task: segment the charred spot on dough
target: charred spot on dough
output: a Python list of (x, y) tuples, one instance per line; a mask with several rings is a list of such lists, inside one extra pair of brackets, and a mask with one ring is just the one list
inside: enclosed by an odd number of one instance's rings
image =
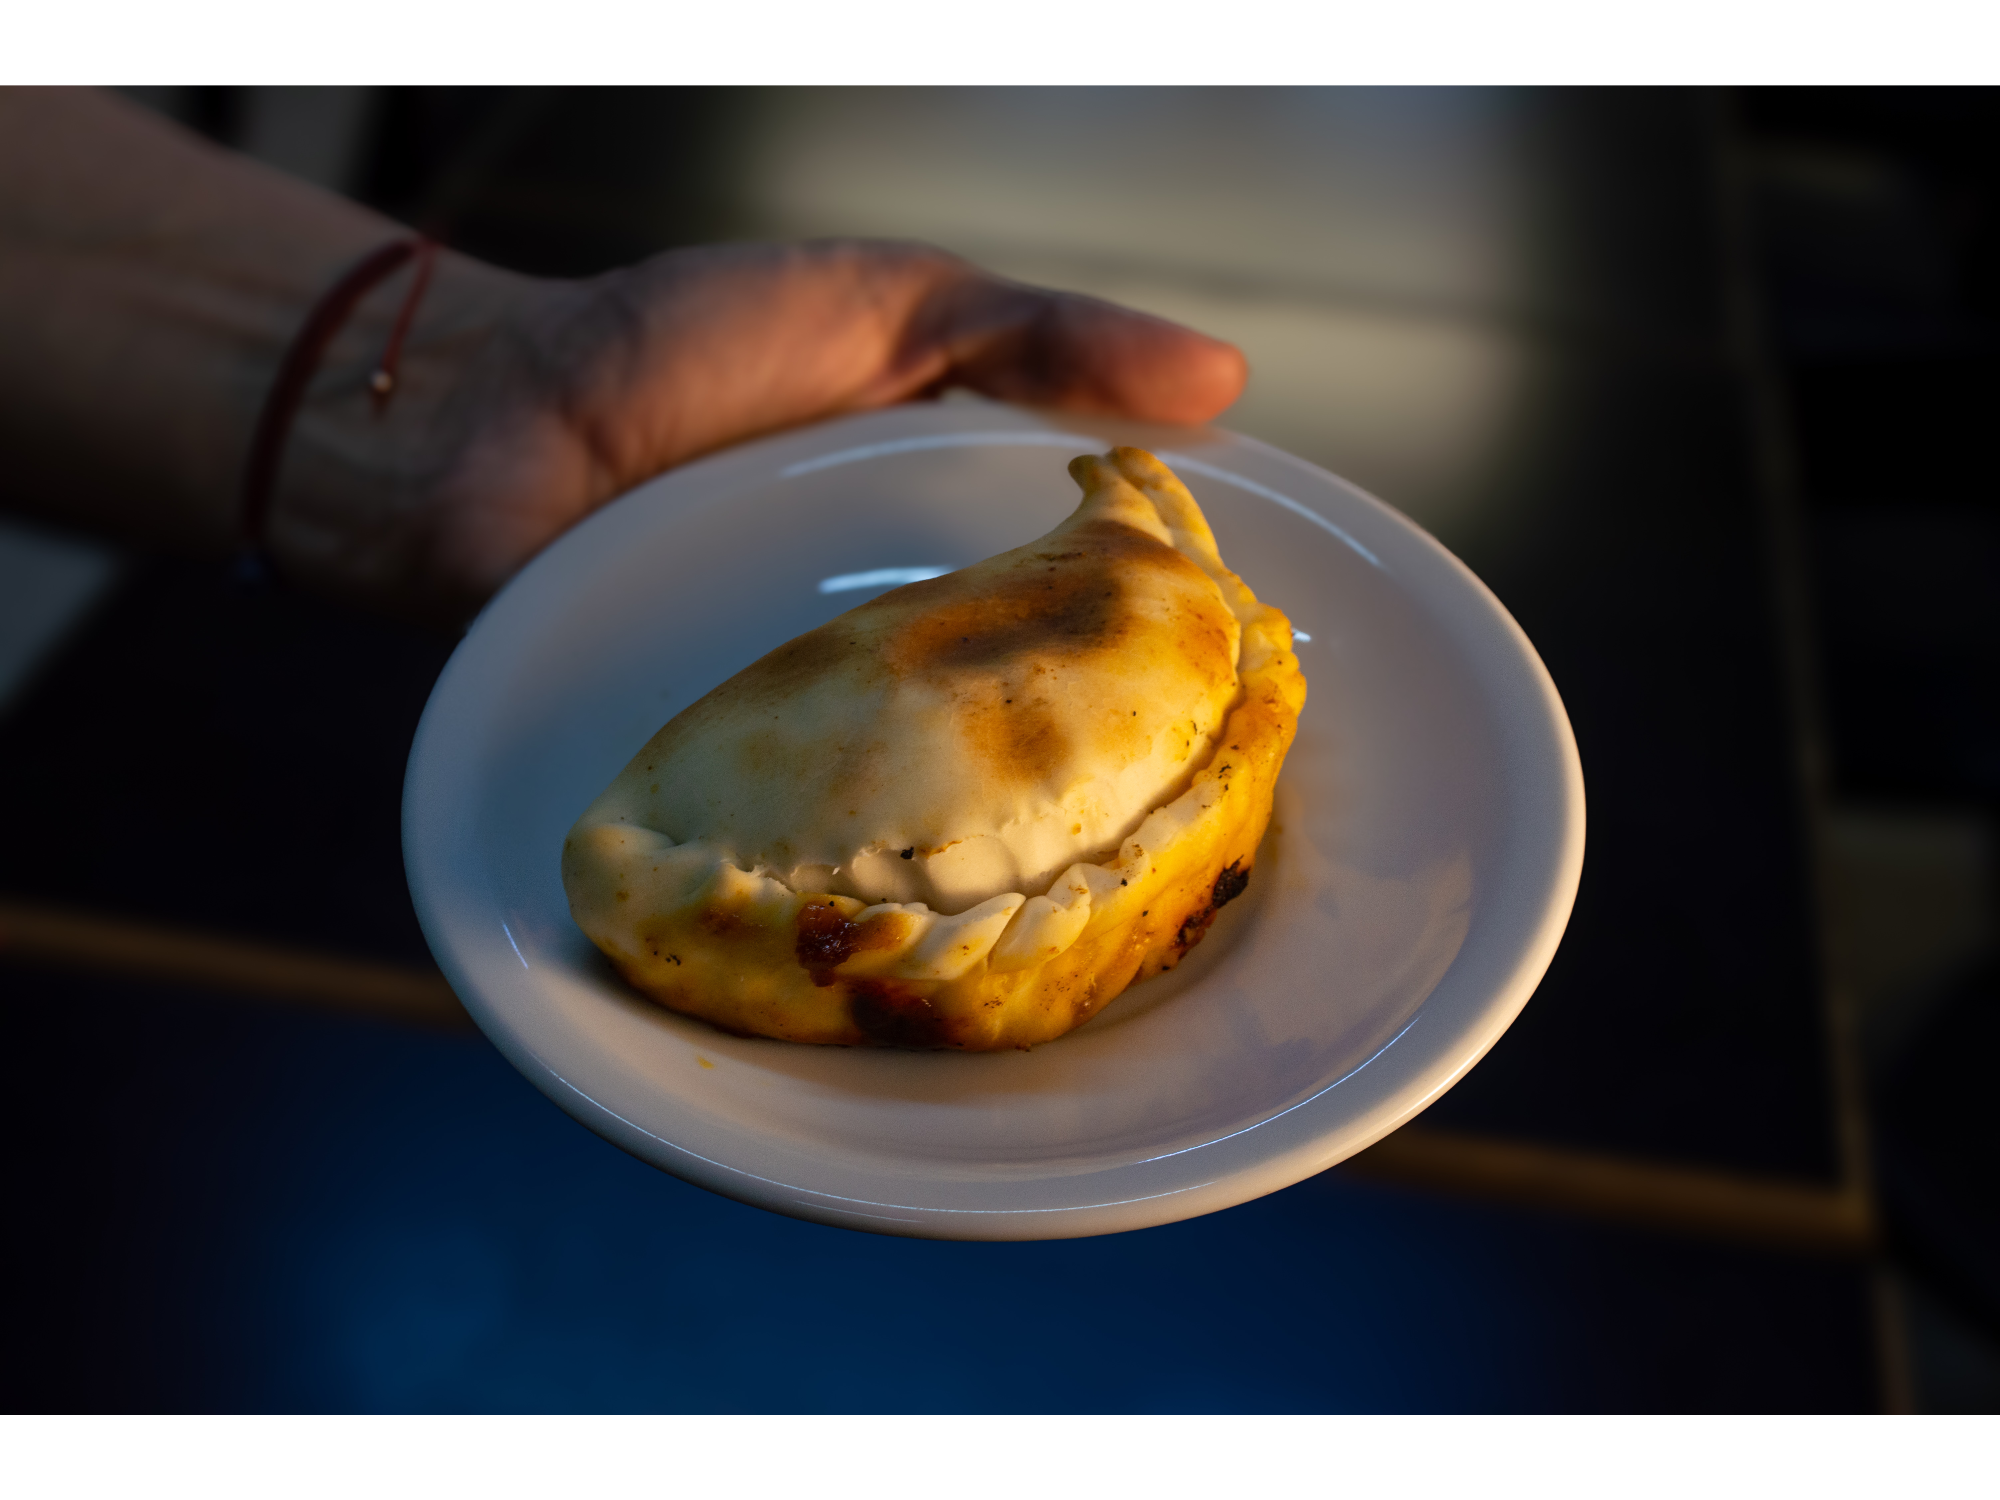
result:
[(1240, 896), (1246, 890), (1250, 877), (1250, 871), (1243, 867), (1243, 862), (1239, 859), (1219, 873), (1213, 888), (1212, 903), (1214, 907), (1219, 908)]
[(1179, 927), (1174, 942), (1174, 961), (1200, 942), (1213, 922), (1220, 908), (1244, 893), (1251, 873), (1240, 859), (1220, 871), (1213, 885), (1208, 901), (1188, 914)]
[(834, 982), (833, 970), (853, 955), (853, 939), (859, 928), (830, 903), (809, 902), (799, 912), (796, 920), (794, 951), (800, 965), (808, 970), (816, 987), (826, 987)]
[(879, 980), (862, 980), (851, 985), (850, 1008), (855, 1027), (871, 1044), (932, 1051), (950, 1045), (949, 1024), (934, 1008), (929, 999), (911, 987)]
[(895, 913), (883, 913), (862, 923), (853, 922), (829, 901), (814, 900), (802, 907), (796, 918), (794, 952), (800, 966), (807, 969), (815, 986), (825, 988), (835, 982), (834, 970), (857, 954), (888, 947), (901, 939), (909, 923)]

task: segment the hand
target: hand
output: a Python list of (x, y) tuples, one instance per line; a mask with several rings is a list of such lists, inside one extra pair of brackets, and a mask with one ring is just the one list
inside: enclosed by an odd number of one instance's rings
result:
[(1204, 422), (1229, 405), (1243, 388), (1247, 365), (1235, 347), (1098, 300), (1006, 282), (932, 248), (881, 242), (823, 242), (798, 246), (734, 245), (674, 252), (587, 282), (535, 282), (449, 256), (419, 315), (399, 394), (384, 419), (371, 411), (358, 375), (310, 402), (295, 430), (271, 516), (270, 542), (280, 570), (296, 580), (438, 620), (463, 619), (553, 537), (616, 495), (680, 462), (762, 433), (923, 396), (953, 385), (1022, 403), (1176, 423)]

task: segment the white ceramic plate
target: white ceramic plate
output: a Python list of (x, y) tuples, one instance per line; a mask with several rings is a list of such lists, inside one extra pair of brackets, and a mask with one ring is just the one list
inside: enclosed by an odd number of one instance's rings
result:
[[(1163, 429), (949, 402), (854, 417), (742, 447), (675, 471), (622, 498), (554, 543), (497, 597), (466, 636), (434, 689), (412, 750), (403, 809), (406, 863), (423, 929), (454, 989), (493, 1042), (562, 1108), (631, 1153), (712, 1190), (787, 1214), (854, 1228), (936, 1237), (1027, 1240), (1128, 1230), (1216, 1210), (1282, 1188), (1361, 1150), (1413, 1116), (1479, 1059), (1518, 1013), (1549, 964), (1569, 914), (1581, 868), (1585, 808), (1577, 751), (1555, 687), (1522, 631), (1471, 573), (1413, 524), (1341, 480), (1255, 441), (1217, 430)], [(662, 722), (769, 649), (870, 596), (840, 581), (881, 569), (962, 566), (1033, 539), (1078, 501), (1064, 464), (1116, 441), (1153, 448), (1202, 502), (1228, 563), (1295, 622), (1310, 695), (1251, 884), (1178, 971), (1134, 987), (1078, 1032), (1029, 1052), (967, 1055), (817, 1047), (729, 1037), (628, 991), (568, 918), (558, 855), (568, 826)]]

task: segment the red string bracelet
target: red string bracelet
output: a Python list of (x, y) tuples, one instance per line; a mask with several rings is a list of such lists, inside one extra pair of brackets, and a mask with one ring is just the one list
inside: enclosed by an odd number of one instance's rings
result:
[(324, 353), (364, 296), (415, 256), (418, 266), (368, 386), (375, 411), (380, 415), (395, 392), (402, 350), (418, 304), (429, 281), (437, 247), (434, 241), (418, 236), (385, 244), (351, 268), (317, 300), (288, 348), (260, 411), (242, 480), (239, 509), (239, 576), (248, 582), (268, 578), (272, 572), (265, 544), (265, 529), (286, 438)]

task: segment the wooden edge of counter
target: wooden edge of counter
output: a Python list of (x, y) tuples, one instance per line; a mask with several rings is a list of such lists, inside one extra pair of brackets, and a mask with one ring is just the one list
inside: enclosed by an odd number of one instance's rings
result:
[(1792, 1251), (1844, 1256), (1866, 1256), (1877, 1246), (1874, 1215), (1864, 1191), (1655, 1162), (1409, 1125), (1343, 1163), (1339, 1170), (1388, 1182), (1693, 1235)]
[(120, 918), (91, 915), (13, 901), (0, 901), (0, 959), (311, 1005), (420, 1025), (460, 1029), (472, 1024), (444, 978), (436, 972), (197, 933)]
[[(1698, 1236), (1809, 1253), (1865, 1256), (1876, 1246), (1874, 1219), (1864, 1192), (1666, 1164), (1407, 1125), (1340, 1166), (1339, 1171), (1384, 1182)], [(427, 1027), (465, 1029), (470, 1021), (441, 974), (13, 901), (0, 901), (0, 959), (300, 1004)]]

